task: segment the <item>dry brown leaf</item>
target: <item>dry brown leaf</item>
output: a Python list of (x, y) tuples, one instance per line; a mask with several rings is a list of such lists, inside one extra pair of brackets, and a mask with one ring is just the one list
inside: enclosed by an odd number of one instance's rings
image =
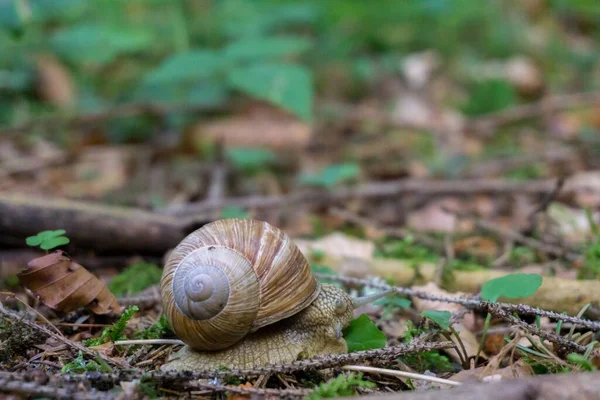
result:
[(418, 210), (409, 213), (407, 219), (407, 225), (414, 230), (421, 232), (454, 232), (457, 228), (457, 217), (453, 214), (445, 210), (445, 208), (452, 210), (460, 210), (460, 204), (458, 200), (449, 198), (438, 201), (432, 201), (424, 207)]
[(496, 242), (489, 238), (476, 236), (474, 237), (470, 237), (458, 240), (454, 245), (455, 253), (466, 253), (476, 257), (493, 257), (497, 255), (498, 251), (498, 246)]
[(34, 259), (28, 263), (28, 268), (18, 274), (21, 283), (39, 297), (43, 303), (54, 309), (65, 312), (69, 312), (85, 306), (97, 314), (105, 314), (111, 312), (118, 312), (120, 308), (116, 298), (110, 291), (104, 282), (92, 274), (79, 264), (75, 262), (62, 251), (58, 250), (50, 254)]
[(63, 64), (55, 57), (51, 55), (41, 55), (37, 61), (38, 77), (38, 90), (41, 98), (50, 103), (58, 108), (65, 109), (71, 108), (76, 103), (76, 92), (74, 83), (71, 74)]
[(254, 107), (246, 113), (206, 123), (195, 124), (186, 134), (189, 142), (189, 148), (197, 148), (200, 143), (214, 143), (221, 142), (226, 146), (255, 147), (263, 147), (275, 150), (282, 150), (297, 151), (306, 147), (311, 139), (312, 127), (285, 112), (269, 107)]
[[(498, 376), (505, 379), (517, 379), (533, 375), (531, 367), (523, 361), (519, 360), (510, 366), (495, 370), (493, 376)], [(482, 366), (477, 368), (461, 371), (449, 378), (454, 381), (463, 382), (467, 382), (481, 379), (486, 377), (485, 376), (481, 376), (486, 367)]]

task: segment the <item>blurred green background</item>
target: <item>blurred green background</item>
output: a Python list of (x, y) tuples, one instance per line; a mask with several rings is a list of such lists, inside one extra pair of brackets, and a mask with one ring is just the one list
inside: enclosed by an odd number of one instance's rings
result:
[[(525, 55), (540, 69), (544, 78), (543, 91), (559, 93), (598, 89), (600, 85), (598, 62), (600, 54), (600, 3), (596, 0), (400, 0), (390, 1), (334, 0), (319, 1), (229, 0), (197, 1), (173, 0), (0, 0), (0, 125), (15, 126), (49, 113), (59, 112), (73, 114), (94, 112), (125, 103), (152, 103), (185, 105), (216, 110), (237, 99), (252, 98), (265, 100), (308, 121), (315, 120), (315, 100), (330, 99), (352, 103), (378, 89), (373, 84), (384, 75), (397, 73), (402, 61), (412, 53), (428, 50), (435, 51), (445, 72), (460, 88), (455, 98), (445, 100), (470, 117), (498, 110), (536, 97), (542, 93), (517, 93), (513, 85), (497, 77), (487, 79), (485, 72), (490, 60), (499, 61)], [(47, 55), (57, 58), (75, 84), (74, 94), (66, 99), (45, 94), (40, 89), (40, 69)], [(155, 130), (144, 128), (153, 122), (142, 116), (116, 122), (110, 126), (110, 141), (117, 142), (146, 140)], [(177, 127), (186, 122), (186, 114), (170, 116), (167, 123)]]

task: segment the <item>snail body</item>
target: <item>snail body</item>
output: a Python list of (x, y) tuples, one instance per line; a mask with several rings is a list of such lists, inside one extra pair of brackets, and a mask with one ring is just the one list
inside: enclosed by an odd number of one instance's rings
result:
[(385, 293), (361, 299), (352, 299), (339, 287), (319, 283), (312, 274), (308, 262), (286, 234), (265, 222), (246, 219), (225, 219), (208, 224), (187, 236), (171, 253), (166, 263), (161, 280), (163, 311), (175, 333), (187, 346), (174, 355), (169, 363), (163, 366), (163, 370), (184, 370), (214, 368), (222, 366), (233, 368), (250, 368), (260, 365), (285, 363), (322, 354), (336, 354), (348, 352), (342, 333), (352, 320), (354, 308), (367, 302), (382, 297)]

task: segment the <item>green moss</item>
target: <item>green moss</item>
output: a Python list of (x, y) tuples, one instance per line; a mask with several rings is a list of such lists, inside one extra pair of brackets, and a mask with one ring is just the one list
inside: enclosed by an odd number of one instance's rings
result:
[(357, 393), (356, 389), (360, 387), (373, 388), (377, 385), (369, 381), (363, 380), (361, 373), (357, 374), (351, 373), (347, 375), (342, 374), (325, 382), (320, 384), (311, 394), (307, 399), (314, 400), (325, 398), (330, 398), (350, 396), (356, 395)]
[(70, 362), (64, 365), (61, 370), (62, 373), (68, 373), (79, 374), (89, 372), (111, 372), (111, 371), (97, 362), (93, 360), (85, 360), (81, 351), (79, 351), (78, 356)]
[(159, 339), (164, 337), (172, 332), (170, 325), (166, 317), (162, 315), (157, 322), (148, 328), (142, 331), (136, 332), (134, 336), (137, 339)]
[(162, 275), (162, 270), (152, 263), (138, 262), (128, 267), (120, 274), (114, 277), (109, 284), (109, 288), (113, 294), (118, 296), (123, 295), (128, 295), (137, 293), (151, 286), (159, 283)]
[(131, 319), (135, 312), (139, 311), (139, 307), (134, 305), (126, 309), (123, 313), (119, 320), (111, 327), (105, 328), (100, 337), (86, 340), (85, 345), (89, 347), (93, 346), (97, 346), (107, 342), (114, 342), (120, 340), (126, 339), (123, 333), (129, 320)]

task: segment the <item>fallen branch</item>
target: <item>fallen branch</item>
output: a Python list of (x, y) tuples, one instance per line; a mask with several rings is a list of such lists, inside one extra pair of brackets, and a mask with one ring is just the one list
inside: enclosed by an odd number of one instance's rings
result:
[(493, 133), (500, 127), (527, 119), (538, 117), (546, 114), (551, 115), (560, 110), (582, 107), (588, 107), (600, 102), (600, 92), (587, 92), (564, 95), (549, 96), (535, 103), (518, 106), (497, 112), (482, 116), (469, 122), (468, 129), (474, 131), (485, 133)]
[(491, 400), (595, 400), (600, 398), (600, 372), (592, 373), (544, 375), (523, 379), (507, 379), (494, 383), (486, 383), (464, 384), (457, 388), (416, 392), (401, 392), (390, 394), (364, 396), (363, 399), (374, 400), (476, 400), (484, 399)]
[(132, 208), (114, 207), (79, 201), (28, 197), (23, 195), (0, 195), (0, 230), (3, 234), (2, 239), (7, 236), (23, 243), (25, 238), (44, 230), (65, 229), (70, 239), (80, 247), (87, 247), (99, 250), (117, 250), (148, 254), (157, 254), (162, 256), (164, 252), (176, 246), (189, 232), (188, 226), (192, 222), (155, 214)]
[(0, 135), (14, 135), (22, 133), (26, 133), (36, 128), (41, 127), (47, 130), (54, 130), (58, 128), (69, 128), (74, 129), (91, 125), (115, 118), (129, 117), (142, 114), (146, 114), (162, 116), (173, 113), (205, 112), (203, 113), (220, 111), (220, 109), (214, 106), (208, 106), (200, 104), (186, 104), (188, 103), (174, 104), (144, 103), (133, 103), (131, 104), (121, 104), (101, 111), (77, 115), (54, 115), (47, 117), (31, 120), (14, 127), (4, 127), (0, 128)]
[[(372, 365), (386, 365), (396, 360), (399, 356), (434, 350), (439, 350), (454, 347), (453, 342), (427, 342), (420, 336), (408, 343), (381, 349), (361, 351), (345, 354), (323, 356), (297, 361), (287, 364), (260, 367), (249, 369), (217, 370), (201, 370), (178, 372), (153, 372), (143, 373), (143, 378), (152, 380), (162, 384), (176, 383), (188, 380), (224, 378), (233, 376), (240, 377), (252, 377), (275, 373), (292, 373), (300, 371), (326, 369), (351, 364), (357, 364), (368, 361)], [(117, 383), (125, 380), (142, 379), (142, 372), (120, 371), (120, 374), (98, 374), (93, 376), (83, 375), (73, 375), (70, 379), (83, 380), (91, 380), (108, 383)]]
[(460, 304), (470, 309), (474, 309), (486, 312), (500, 309), (510, 314), (515, 313), (522, 315), (539, 316), (546, 317), (567, 322), (596, 331), (600, 331), (600, 322), (598, 322), (532, 307), (524, 304), (496, 303), (490, 303), (483, 301), (476, 297), (453, 297), (436, 295), (421, 291), (408, 288), (391, 286), (384, 283), (358, 278), (315, 273), (318, 278), (337, 281), (344, 284), (365, 286), (375, 288), (382, 290), (386, 290), (393, 288), (400, 294), (417, 297), (426, 300), (443, 302)]
[(80, 388), (75, 385), (71, 385), (68, 387), (56, 387), (35, 382), (28, 382), (6, 378), (0, 378), (0, 392), (6, 393), (17, 394), (29, 397), (41, 397), (82, 400), (86, 399), (97, 400), (112, 399), (116, 397), (114, 393), (100, 392), (94, 389), (87, 392), (82, 392)]
[(471, 195), (477, 193), (500, 195), (527, 194), (534, 195), (550, 193), (556, 186), (554, 179), (533, 180), (516, 182), (502, 179), (430, 180), (412, 179), (408, 178), (394, 181), (372, 182), (352, 187), (341, 187), (327, 191), (323, 190), (311, 190), (280, 196), (253, 196), (215, 200), (208, 199), (197, 203), (180, 204), (169, 207), (163, 210), (164, 214), (175, 216), (203, 216), (213, 211), (229, 206), (234, 206), (244, 208), (258, 208), (262, 209), (296, 205), (301, 204), (307, 206), (321, 206), (357, 198), (368, 199), (390, 197), (406, 194), (434, 195)]

